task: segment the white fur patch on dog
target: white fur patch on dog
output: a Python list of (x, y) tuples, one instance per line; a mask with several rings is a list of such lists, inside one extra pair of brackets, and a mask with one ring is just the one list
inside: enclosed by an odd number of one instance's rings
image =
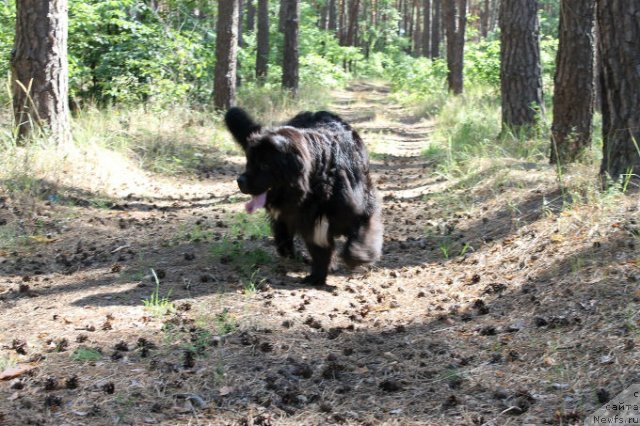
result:
[(273, 208), (269, 210), (269, 212), (271, 216), (274, 220), (278, 220), (279, 217), (281, 213), (280, 210), (274, 209)]
[(313, 238), (313, 242), (317, 245), (321, 247), (329, 247), (329, 236), (328, 238), (329, 222), (327, 216), (321, 216), (316, 222), (314, 229)]

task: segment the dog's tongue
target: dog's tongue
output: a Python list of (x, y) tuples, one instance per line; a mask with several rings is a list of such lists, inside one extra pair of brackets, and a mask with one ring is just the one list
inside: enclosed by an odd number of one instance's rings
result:
[(245, 204), (245, 208), (247, 212), (247, 213), (251, 214), (256, 211), (256, 210), (265, 206), (266, 200), (267, 192), (252, 197), (251, 201), (250, 201)]

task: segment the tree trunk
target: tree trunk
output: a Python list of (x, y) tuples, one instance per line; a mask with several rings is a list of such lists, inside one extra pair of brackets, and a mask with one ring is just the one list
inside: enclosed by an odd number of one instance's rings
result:
[(256, 71), (256, 78), (260, 83), (264, 83), (268, 74), (269, 44), (269, 15), (268, 4), (269, 0), (258, 0), (258, 12), (257, 35)]
[(502, 119), (503, 131), (524, 129), (535, 124), (539, 113), (543, 108), (542, 74), (540, 58), (539, 39), (539, 24), (537, 12), (538, 4), (537, 0), (502, 0), (500, 8), (501, 45), (501, 81)]
[(285, 20), (284, 45), (283, 68), (282, 84), (284, 88), (289, 90), (296, 96), (299, 85), (299, 53), (298, 42), (300, 9), (299, 0), (283, 0), (283, 4), (286, 5), (284, 14)]
[(328, 9), (328, 29), (331, 31), (336, 32), (337, 28), (337, 12), (336, 1), (338, 0), (329, 0)]
[(489, 29), (489, 23), (490, 9), (491, 5), (490, 4), (490, 0), (484, 0), (484, 6), (481, 12), (480, 19), (480, 33), (483, 38), (487, 37)]
[(70, 140), (70, 123), (68, 101), (68, 63), (67, 56), (68, 10), (67, 0), (21, 0), (16, 2), (16, 29), (14, 47), (11, 57), (13, 107), (17, 131), (18, 142), (23, 142), (38, 128), (50, 133), (51, 139), (58, 143), (64, 143)]
[(227, 109), (236, 104), (236, 61), (237, 57), (239, 4), (237, 0), (218, 0), (218, 7), (217, 31), (216, 50), (216, 56), (214, 90), (214, 105), (216, 109)]
[(243, 33), (243, 24), (244, 4), (244, 0), (235, 0), (238, 1), (238, 17), (237, 22), (238, 30), (237, 28), (238, 40), (238, 46), (242, 47), (244, 46)]
[(422, 51), (422, 56), (429, 57), (431, 56), (431, 48), (430, 44), (431, 30), (431, 0), (423, 0), (423, 17), (422, 40), (422, 46), (421, 53)]
[(608, 176), (615, 180), (633, 175), (637, 179), (640, 174), (640, 68), (638, 60), (640, 56), (640, 3), (636, 0), (598, 0), (598, 21), (601, 53), (603, 93), (602, 105), (603, 121), (603, 158), (600, 171), (603, 177)]
[(286, 4), (287, 0), (280, 0), (279, 9), (278, 31), (282, 33), (284, 33), (285, 29), (285, 22)]
[(441, 27), (441, 4), (442, 0), (433, 0), (433, 17), (432, 26), (431, 49), (431, 58), (440, 58)]
[(422, 42), (422, 18), (420, 0), (414, 0), (414, 8), (415, 12), (413, 13), (414, 17), (414, 21), (413, 48), (413, 54), (416, 56), (420, 56), (421, 52)]
[(344, 46), (347, 45), (348, 34), (348, 24), (349, 26), (348, 17), (348, 0), (340, 0), (340, 4), (339, 27), (339, 43)]
[(254, 32), (255, 30), (255, 25), (256, 7), (254, 1), (255, 0), (248, 0), (247, 3), (247, 18), (246, 22), (247, 28), (245, 29), (249, 32)]
[(360, 0), (351, 0), (349, 11), (348, 26), (345, 44), (349, 46), (355, 46), (356, 37), (358, 21), (359, 6)]
[(464, 48), (464, 41), (466, 25), (466, 8), (467, 4), (466, 0), (445, 1), (444, 14), (447, 43), (448, 85), (449, 90), (454, 94), (461, 94), (463, 90), (463, 70)]
[(565, 163), (575, 161), (582, 152), (591, 144), (592, 134), (592, 122), (594, 103), (594, 62), (595, 54), (594, 41), (595, 19), (595, 3), (591, 0), (562, 0), (560, 5), (559, 44), (556, 62), (557, 66), (554, 82), (553, 119), (550, 163)]

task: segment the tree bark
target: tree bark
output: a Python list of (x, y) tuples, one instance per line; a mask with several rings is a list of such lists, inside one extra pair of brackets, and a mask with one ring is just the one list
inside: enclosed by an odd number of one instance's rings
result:
[(420, 0), (414, 0), (414, 4), (413, 6), (414, 12), (413, 14), (414, 18), (414, 22), (413, 45), (413, 54), (416, 56), (420, 56), (421, 52), (422, 42), (422, 18)]
[(599, 33), (599, 41), (601, 50), (603, 95), (602, 103), (603, 125), (603, 158), (600, 171), (603, 177), (607, 176), (615, 180), (633, 176), (638, 179), (640, 172), (640, 64), (640, 2), (633, 0), (598, 0), (597, 6)]
[(592, 143), (592, 121), (594, 105), (594, 69), (595, 48), (594, 44), (595, 18), (595, 4), (593, 0), (562, 0), (560, 6), (559, 41), (556, 63), (557, 67), (554, 82), (553, 117), (550, 161), (554, 164), (558, 163), (562, 164), (575, 161), (584, 150)]
[(266, 79), (268, 74), (269, 44), (269, 19), (268, 0), (258, 0), (258, 12), (257, 35), (256, 69), (256, 77), (259, 82), (263, 84)]
[(433, 16), (432, 25), (431, 48), (431, 58), (440, 58), (441, 28), (441, 4), (442, 0), (433, 0)]
[(21, 0), (16, 2), (16, 31), (11, 60), (13, 108), (17, 131), (18, 142), (22, 143), (37, 129), (49, 132), (52, 140), (58, 143), (64, 143), (70, 140), (70, 123), (68, 101), (68, 61), (67, 56), (68, 10), (67, 0)]
[(336, 32), (337, 28), (337, 12), (336, 1), (338, 0), (329, 0), (328, 9), (328, 29), (331, 31)]
[(247, 17), (246, 21), (247, 29), (248, 32), (254, 32), (255, 30), (255, 25), (256, 7), (254, 1), (255, 0), (248, 0), (247, 3), (247, 14), (246, 12)]
[(490, 0), (484, 0), (484, 6), (481, 12), (480, 19), (480, 33), (483, 38), (486, 38), (488, 34), (489, 28), (490, 4)]
[(299, 49), (298, 44), (300, 7), (299, 0), (284, 0), (283, 3), (286, 6), (284, 15), (285, 21), (284, 44), (283, 69), (282, 82), (284, 88), (291, 91), (296, 96), (299, 85)]
[(430, 43), (431, 31), (431, 0), (423, 0), (423, 17), (422, 40), (422, 48), (421, 50), (422, 56), (429, 57), (431, 56), (431, 47)]
[(466, 8), (467, 4), (466, 0), (445, 1), (444, 14), (447, 43), (448, 85), (449, 90), (454, 94), (461, 94), (463, 91), (463, 70), (464, 48), (464, 41), (466, 25)]
[(500, 8), (501, 45), (501, 83), (502, 117), (503, 131), (514, 130), (519, 131), (535, 124), (539, 112), (543, 111), (542, 69), (541, 69), (539, 41), (538, 0), (502, 0)]
[(216, 109), (227, 109), (236, 104), (236, 68), (238, 37), (239, 0), (218, 0), (218, 7), (217, 31), (216, 50), (216, 56), (214, 90), (214, 105)]

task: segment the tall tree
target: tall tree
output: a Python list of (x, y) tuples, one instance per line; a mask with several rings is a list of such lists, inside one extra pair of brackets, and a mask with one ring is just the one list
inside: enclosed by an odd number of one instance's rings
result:
[(430, 43), (431, 35), (431, 0), (423, 0), (423, 14), (422, 37), (422, 46), (421, 50), (422, 56), (429, 57), (431, 56), (431, 47)]
[(444, 14), (447, 43), (448, 85), (449, 90), (455, 94), (461, 94), (463, 90), (463, 70), (464, 44), (466, 24), (466, 14), (467, 0), (452, 0), (450, 1), (445, 1)]
[(285, 5), (284, 16), (285, 27), (284, 36), (283, 73), (282, 78), (282, 83), (284, 88), (290, 90), (294, 95), (297, 94), (299, 83), (299, 27), (300, 7), (299, 0), (283, 0), (282, 5)]
[(269, 44), (269, 11), (268, 0), (258, 0), (258, 12), (257, 35), (256, 71), (256, 77), (259, 82), (265, 82), (268, 72)]
[(432, 25), (431, 48), (431, 58), (440, 58), (441, 27), (441, 10), (442, 0), (433, 0), (433, 14)]
[(68, 9), (67, 0), (21, 0), (16, 2), (16, 31), (11, 59), (12, 81), (13, 109), (18, 132), (18, 141), (24, 141), (36, 128), (45, 129), (56, 142), (63, 143), (70, 139), (70, 123), (68, 103), (68, 62), (67, 55)]
[(591, 144), (592, 134), (592, 121), (594, 105), (595, 13), (595, 2), (591, 0), (562, 0), (560, 6), (559, 37), (559, 48), (557, 53), (553, 107), (553, 117), (550, 158), (552, 163), (564, 163), (575, 161), (582, 151)]
[(638, 59), (640, 54), (640, 3), (636, 0), (598, 0), (597, 8), (602, 69), (603, 154), (601, 174), (615, 180), (624, 175), (640, 177), (640, 71)]
[(254, 0), (248, 0), (247, 3), (246, 21), (247, 31), (251, 32), (255, 31), (255, 26), (256, 6)]
[(503, 130), (519, 130), (535, 124), (538, 113), (543, 107), (542, 72), (540, 59), (538, 5), (538, 0), (502, 0), (500, 8), (501, 49), (501, 83), (502, 117)]
[(334, 32), (336, 32), (337, 28), (337, 6), (336, 4), (337, 0), (328, 0), (328, 29)]
[(239, 5), (238, 0), (218, 0), (217, 38), (216, 41), (216, 58), (214, 84), (214, 105), (216, 109), (227, 109), (236, 104), (236, 64), (237, 56), (238, 34)]

